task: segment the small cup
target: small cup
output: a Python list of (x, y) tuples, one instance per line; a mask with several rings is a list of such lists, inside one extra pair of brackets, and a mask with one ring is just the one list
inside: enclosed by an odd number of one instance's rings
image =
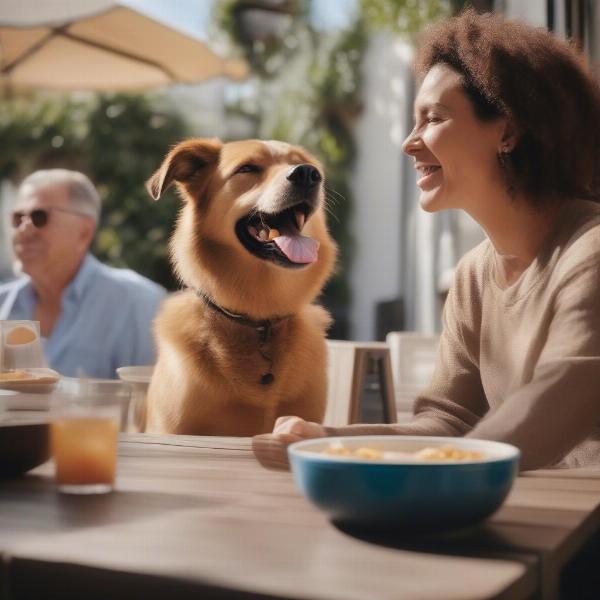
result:
[(44, 356), (40, 336), (39, 321), (17, 320), (1, 321), (2, 335), (2, 346), (0, 370), (5, 371), (33, 368), (42, 368), (47, 366)]
[(116, 396), (105, 394), (87, 394), (76, 397), (63, 397), (55, 402), (52, 412), (51, 425), (51, 447), (55, 465), (56, 480), (60, 492), (72, 494), (95, 494), (111, 492), (114, 487), (116, 470), (118, 433), (120, 427), (122, 404)]

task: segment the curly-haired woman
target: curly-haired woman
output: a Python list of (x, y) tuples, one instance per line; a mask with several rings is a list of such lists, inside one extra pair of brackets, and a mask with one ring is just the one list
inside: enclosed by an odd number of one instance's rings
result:
[(356, 425), (331, 429), (290, 416), (279, 419), (269, 449), (301, 439), (326, 435), (397, 434), (468, 436), (509, 442), (522, 449), (521, 469), (531, 469), (553, 465), (578, 466), (600, 462), (600, 203), (600, 108), (600, 89), (575, 50), (549, 32), (493, 15), (480, 15), (470, 11), (430, 28), (417, 51), (416, 70), (421, 84), (415, 103), (415, 124), (402, 149), (414, 159), (423, 210), (463, 209), (481, 225), (489, 238), (461, 259), (444, 310), (443, 329), (432, 383), (416, 400), (413, 421), (396, 425)]

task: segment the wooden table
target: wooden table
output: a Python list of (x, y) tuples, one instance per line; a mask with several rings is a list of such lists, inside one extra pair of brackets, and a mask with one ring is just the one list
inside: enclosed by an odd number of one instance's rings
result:
[(377, 535), (341, 530), (300, 496), (289, 472), (267, 471), (253, 459), (249, 439), (125, 434), (121, 437), (117, 491), (102, 497), (69, 497), (56, 493), (49, 463), (20, 479), (0, 482), (0, 550), (5, 560), (0, 576), (0, 598), (172, 598), (181, 596), (213, 598), (390, 599), (527, 599), (542, 591), (544, 598), (554, 598), (559, 570), (600, 523), (600, 472), (538, 472), (533, 476), (519, 478), (505, 506), (485, 524), (465, 534), (409, 541), (390, 535)]

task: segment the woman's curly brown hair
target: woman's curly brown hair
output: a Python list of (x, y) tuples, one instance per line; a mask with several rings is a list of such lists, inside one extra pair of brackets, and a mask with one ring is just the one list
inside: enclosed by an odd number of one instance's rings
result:
[(508, 157), (511, 182), (534, 202), (541, 203), (554, 199), (586, 198), (600, 201), (600, 89), (579, 53), (558, 37), (541, 28), (535, 28), (524, 23), (504, 20), (501, 16), (490, 14), (481, 15), (470, 9), (458, 16), (435, 25), (425, 32), (419, 43), (415, 64), (416, 74), (422, 78), (432, 66), (443, 62), (463, 75), (463, 86), (474, 107), (475, 113), (481, 120), (488, 121), (505, 114), (512, 122), (518, 133), (518, 143)]

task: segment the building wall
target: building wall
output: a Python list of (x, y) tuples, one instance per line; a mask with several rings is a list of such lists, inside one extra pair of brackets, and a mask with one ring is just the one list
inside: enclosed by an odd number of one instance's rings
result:
[(400, 274), (400, 254), (402, 242), (400, 197), (403, 183), (401, 144), (406, 134), (408, 108), (412, 103), (412, 89), (410, 69), (411, 51), (410, 46), (385, 33), (372, 37), (363, 62), (363, 87), (364, 109), (355, 129), (358, 151), (352, 183), (354, 208), (351, 230), (354, 237), (354, 260), (350, 280), (353, 296), (352, 306), (350, 314), (352, 338), (364, 340), (374, 339), (375, 306), (378, 301), (393, 299), (401, 293)]
[(546, 0), (503, 0), (498, 8), (502, 9), (507, 18), (523, 20), (535, 26), (546, 27), (547, 23)]

